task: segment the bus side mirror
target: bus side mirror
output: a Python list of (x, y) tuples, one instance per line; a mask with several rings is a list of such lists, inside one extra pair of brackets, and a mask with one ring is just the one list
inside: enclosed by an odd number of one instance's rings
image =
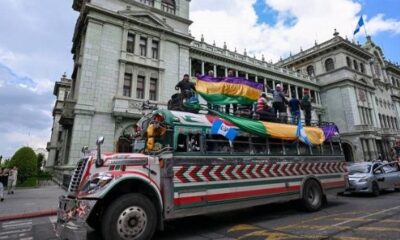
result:
[(96, 142), (97, 148), (97, 158), (95, 163), (96, 167), (101, 167), (103, 164), (103, 160), (101, 158), (101, 146), (104, 142), (104, 137), (102, 136), (98, 138)]

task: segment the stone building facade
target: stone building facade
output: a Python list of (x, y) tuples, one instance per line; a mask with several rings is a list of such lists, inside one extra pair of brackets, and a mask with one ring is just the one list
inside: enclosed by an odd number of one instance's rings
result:
[(48, 153), (45, 167), (49, 170), (54, 170), (54, 167), (62, 166), (66, 163), (62, 161), (65, 155), (69, 155), (66, 151), (67, 147), (66, 145), (67, 143), (65, 134), (67, 131), (63, 127), (62, 122), (60, 122), (61, 117), (63, 110), (65, 102), (68, 98), (69, 94), (71, 90), (71, 79), (68, 79), (65, 73), (60, 80), (56, 82), (54, 87), (53, 94), (56, 98), (55, 104), (52, 111), (53, 119), (53, 123), (51, 136), (50, 140), (47, 144), (46, 149)]
[[(333, 74), (322, 74), (321, 55), (315, 54), (315, 65), (313, 75), (303, 70), (305, 63), (297, 62), (295, 56), (277, 64), (267, 63), (264, 58), (258, 59), (247, 54), (229, 50), (225, 44), (221, 47), (206, 43), (203, 38), (197, 41), (190, 35), (189, 5), (191, 0), (74, 0), (73, 9), (80, 12), (75, 29), (72, 52), (74, 57), (74, 70), (72, 74), (71, 92), (63, 103), (62, 112), (56, 121), (62, 126), (63, 144), (59, 144), (59, 157), (57, 162), (53, 143), (54, 127), (51, 143), (53, 153), (49, 155), (48, 167), (55, 169), (60, 180), (67, 177), (80, 156), (80, 150), (84, 144), (94, 149), (97, 136), (105, 136), (104, 151), (126, 152), (131, 150), (130, 139), (133, 124), (141, 117), (140, 104), (145, 100), (149, 100), (161, 107), (165, 107), (171, 95), (177, 92), (174, 87), (184, 74), (188, 73), (193, 76), (213, 70), (216, 76), (226, 76), (229, 69), (235, 70), (235, 75), (259, 82), (273, 89), (278, 83), (282, 84), (288, 96), (301, 98), (306, 89), (310, 92), (314, 106), (312, 116), (314, 120), (338, 120), (340, 127), (348, 125), (343, 134), (365, 130), (359, 115), (354, 115), (358, 110), (357, 103), (354, 108), (347, 109), (342, 118), (335, 115), (336, 104), (321, 104), (340, 93), (348, 93), (348, 101), (357, 102), (357, 94), (348, 88), (343, 89), (332, 80)], [(369, 101), (358, 106), (365, 108), (365, 115), (370, 110), (375, 119), (377, 115), (373, 108), (375, 101), (371, 93), (375, 89), (372, 84), (364, 84), (361, 80), (356, 83)], [(368, 50), (349, 43), (351, 56), (361, 62), (365, 62), (364, 71), (371, 71), (368, 61), (373, 58), (373, 54)], [(373, 81), (371, 72), (359, 73), (361, 71), (345, 70), (353, 77), (348, 81), (353, 82), (354, 74), (360, 75), (367, 81)], [(398, 68), (394, 65), (384, 71), (398, 79)], [(339, 56), (347, 51), (335, 47), (338, 55), (333, 58), (340, 63)], [(396, 117), (392, 112), (382, 112), (385, 116)], [(366, 139), (373, 139), (372, 135), (366, 135)], [(361, 125), (363, 129), (352, 129)], [(349, 122), (342, 121), (349, 117)], [(371, 150), (372, 155), (378, 151)], [(370, 116), (369, 121), (375, 121)], [(342, 84), (348, 83), (343, 80)]]
[(400, 67), (391, 63), (386, 60), (380, 48), (373, 43), (372, 38), (368, 37), (365, 45), (361, 46), (341, 37), (335, 30), (333, 38), (281, 61), (277, 65), (309, 74), (316, 81), (320, 88), (322, 101), (324, 108), (323, 120), (335, 122), (340, 129), (345, 156), (350, 161), (371, 161), (379, 158), (388, 159), (390, 149), (395, 142), (396, 138), (400, 137), (399, 122), (400, 107), (399, 102), (399, 75)]

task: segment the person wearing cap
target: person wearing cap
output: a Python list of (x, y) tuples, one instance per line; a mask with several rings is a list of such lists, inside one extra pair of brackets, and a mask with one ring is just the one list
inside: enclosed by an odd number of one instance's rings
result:
[(268, 88), (268, 91), (272, 93), (273, 95), (273, 100), (272, 107), (273, 105), (275, 115), (277, 116), (279, 112), (279, 119), (280, 117), (281, 121), (285, 121), (284, 117), (285, 118), (287, 114), (285, 104), (289, 103), (288, 102), (283, 92), (283, 89), (280, 84), (277, 84), (275, 88), (276, 89), (272, 89)]
[(183, 78), (175, 87), (176, 91), (177, 90), (181, 89), (180, 90), (183, 97), (183, 98), (188, 99), (192, 96), (191, 92), (193, 91), (191, 90), (195, 91), (195, 84), (189, 81), (189, 75), (187, 74), (185, 74)]

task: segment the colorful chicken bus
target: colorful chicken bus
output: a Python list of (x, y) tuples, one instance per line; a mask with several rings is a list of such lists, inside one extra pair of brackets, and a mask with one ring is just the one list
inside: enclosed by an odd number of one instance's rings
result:
[[(78, 234), (84, 233), (85, 223), (102, 233), (104, 239), (151, 239), (156, 229), (162, 229), (165, 221), (182, 217), (226, 211), (280, 201), (300, 199), (307, 211), (317, 211), (324, 205), (327, 192), (332, 190), (341, 191), (345, 189), (345, 176), (347, 172), (337, 131), (328, 131), (319, 127), (303, 127), (312, 144), (308, 145), (296, 140), (297, 125), (270, 123), (230, 116), (229, 120), (222, 118), (226, 127), (236, 129), (236, 137), (232, 142), (221, 135), (211, 134), (212, 123), (221, 116), (164, 110), (158, 110), (145, 116), (137, 123), (133, 154), (100, 153), (100, 145), (103, 139), (98, 140), (98, 152), (87, 155), (80, 160), (72, 178), (67, 196), (60, 196), (57, 226), (57, 233), (63, 238), (73, 239)], [(262, 131), (266, 134), (253, 134)]]

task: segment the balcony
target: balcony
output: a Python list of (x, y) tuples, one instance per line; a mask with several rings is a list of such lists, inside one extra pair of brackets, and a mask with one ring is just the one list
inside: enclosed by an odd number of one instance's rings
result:
[[(142, 117), (144, 112), (150, 110), (143, 110), (142, 105), (143, 107), (143, 101), (145, 100), (138, 99), (134, 99), (125, 97), (117, 96), (118, 97), (114, 97), (113, 104), (113, 114), (114, 116), (118, 116), (134, 118), (140, 118)], [(157, 104), (157, 105), (159, 109), (163, 108), (167, 108), (165, 103), (151, 101), (150, 103), (153, 104)]]
[(144, 4), (149, 6), (154, 7), (154, 0), (140, 0), (140, 2)]
[(354, 126), (354, 129), (357, 131), (375, 131), (375, 129), (373, 125), (356, 125), (358, 126)]
[(69, 126), (73, 125), (74, 115), (74, 110), (76, 102), (73, 100), (68, 99), (64, 101), (64, 105), (62, 111), (61, 117), (59, 121), (60, 124), (62, 125)]

